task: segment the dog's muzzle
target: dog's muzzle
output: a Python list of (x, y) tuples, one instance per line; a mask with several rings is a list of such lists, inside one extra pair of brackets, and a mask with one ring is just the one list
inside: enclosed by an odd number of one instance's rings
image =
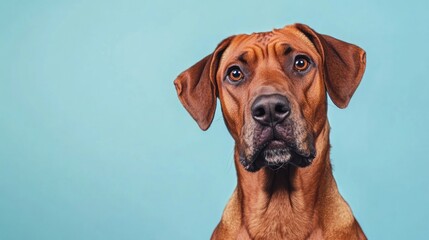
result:
[(290, 104), (287, 98), (279, 94), (274, 94), (270, 95), (263, 95), (256, 98), (251, 107), (251, 112), (253, 120), (252, 129), (248, 129), (252, 134), (245, 134), (252, 137), (247, 144), (243, 144), (245, 149), (240, 153), (240, 161), (246, 170), (254, 172), (265, 166), (275, 169), (291, 164), (298, 167), (305, 167), (310, 165), (315, 157), (316, 153), (312, 136), (305, 131), (305, 124), (298, 122), (291, 117), (291, 111)]

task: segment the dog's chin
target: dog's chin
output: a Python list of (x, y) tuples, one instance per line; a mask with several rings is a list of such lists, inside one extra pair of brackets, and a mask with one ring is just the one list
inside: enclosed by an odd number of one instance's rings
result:
[(246, 170), (250, 172), (255, 172), (265, 167), (275, 170), (291, 165), (297, 167), (305, 167), (310, 166), (315, 156), (312, 154), (306, 154), (307, 156), (299, 154), (295, 150), (288, 146), (285, 142), (275, 140), (270, 142), (264, 146), (252, 156), (248, 158), (240, 157), (240, 161)]

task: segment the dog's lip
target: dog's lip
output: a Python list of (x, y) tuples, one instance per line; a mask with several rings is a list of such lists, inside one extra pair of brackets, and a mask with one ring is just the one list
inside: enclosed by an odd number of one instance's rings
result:
[(292, 155), (292, 159), (289, 161), (287, 163), (297, 167), (306, 167), (310, 165), (313, 161), (316, 156), (316, 150), (313, 148), (309, 149), (309, 151), (301, 150), (292, 142), (281, 140), (275, 138), (266, 141), (258, 147), (253, 156), (249, 159), (240, 154), (240, 161), (246, 170), (250, 172), (255, 172), (259, 170), (265, 166), (270, 166), (270, 164), (265, 161), (264, 154), (267, 150), (285, 150)]
[(284, 149), (288, 149), (290, 151), (294, 149), (292, 147), (284, 141), (275, 139), (273, 139), (267, 141), (258, 148), (259, 150), (254, 153), (253, 159), (255, 159), (255, 160), (261, 157), (265, 151), (274, 150)]
[(288, 148), (287, 144), (283, 141), (277, 140), (273, 140), (269, 142), (268, 143), (263, 149), (264, 150), (281, 149)]
[(259, 148), (260, 150), (255, 153), (254, 157), (257, 158), (265, 151), (267, 150), (284, 149), (288, 149), (291, 153), (292, 151), (294, 155), (312, 162), (316, 155), (315, 151), (304, 152), (296, 148), (297, 147), (293, 144), (289, 144), (285, 141), (280, 140), (276, 139), (273, 139), (268, 141)]

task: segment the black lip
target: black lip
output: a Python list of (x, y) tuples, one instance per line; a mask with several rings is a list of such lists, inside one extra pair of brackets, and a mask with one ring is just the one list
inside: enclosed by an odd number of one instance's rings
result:
[[(314, 150), (310, 151), (309, 153), (305, 153), (296, 148), (296, 144), (292, 144), (285, 141), (275, 139), (271, 139), (264, 142), (261, 146), (257, 148), (257, 150), (250, 160), (251, 161), (247, 161), (245, 157), (240, 157), (240, 161), (246, 170), (250, 172), (255, 172), (259, 170), (264, 166), (275, 167), (282, 167), (290, 164), (296, 167), (306, 167), (310, 165), (313, 161), (316, 155), (316, 151)], [(292, 156), (291, 160), (287, 162), (279, 164), (275, 164), (267, 162), (262, 156), (262, 154), (267, 148), (270, 144), (274, 142), (274, 141), (281, 142), (285, 145), (289, 152), (291, 152)]]
[(290, 160), (290, 164), (291, 164), (297, 167), (306, 167), (310, 165), (313, 161), (315, 157), (315, 155), (311, 155), (307, 156), (300, 155), (295, 152), (292, 153), (294, 153), (291, 162)]

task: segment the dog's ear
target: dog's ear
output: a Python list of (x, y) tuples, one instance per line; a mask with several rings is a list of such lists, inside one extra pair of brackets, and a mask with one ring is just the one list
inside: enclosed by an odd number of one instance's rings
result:
[(324, 67), (324, 80), (327, 91), (330, 97), (337, 107), (342, 108), (346, 107), (359, 84), (365, 71), (366, 61), (366, 54), (364, 50), (355, 45), (341, 41), (332, 37), (318, 33), (306, 25), (302, 24), (295, 24), (294, 26), (304, 34), (308, 38), (311, 40), (321, 55)]
[(175, 79), (174, 83), (179, 99), (185, 108), (198, 124), (202, 130), (207, 130), (212, 122), (215, 113), (217, 92), (216, 78), (216, 74), (222, 53), (223, 53), (231, 41), (233, 37), (229, 37), (221, 42), (217, 47), (213, 53), (207, 56), (183, 72)]

